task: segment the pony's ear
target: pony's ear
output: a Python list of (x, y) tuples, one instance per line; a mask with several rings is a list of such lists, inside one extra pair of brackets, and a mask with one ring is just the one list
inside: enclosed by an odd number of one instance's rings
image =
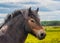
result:
[(25, 19), (28, 19), (29, 14), (31, 13), (31, 6), (27, 11), (23, 11), (23, 14), (25, 15), (23, 15)]
[(36, 11), (37, 11), (38, 13), (39, 9), (38, 7)]
[(31, 13), (31, 7), (28, 9), (29, 13)]

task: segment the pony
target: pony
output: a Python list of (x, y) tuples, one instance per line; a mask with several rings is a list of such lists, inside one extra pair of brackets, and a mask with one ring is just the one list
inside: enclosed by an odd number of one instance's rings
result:
[(40, 40), (44, 39), (46, 35), (46, 33), (43, 27), (41, 26), (39, 16), (38, 18), (38, 14), (39, 8), (38, 8), (35, 10), (31, 10), (31, 6), (30, 8), (26, 9), (15, 10), (13, 13), (9, 14), (8, 15), (6, 19), (5, 20), (5, 21), (0, 28), (0, 43), (24, 43), (28, 35), (29, 32), (31, 34)]

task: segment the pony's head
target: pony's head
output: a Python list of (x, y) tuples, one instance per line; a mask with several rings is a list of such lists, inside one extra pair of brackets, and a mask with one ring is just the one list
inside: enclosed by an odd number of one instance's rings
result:
[(36, 9), (38, 10), (31, 10), (31, 6), (28, 10), (28, 12), (24, 12), (25, 19), (25, 23), (28, 25), (25, 25), (25, 30), (35, 36), (39, 38), (38, 39), (42, 40), (43, 39), (45, 38), (46, 34), (44, 29), (41, 25), (40, 23), (40, 19), (38, 17), (38, 12), (39, 8)]

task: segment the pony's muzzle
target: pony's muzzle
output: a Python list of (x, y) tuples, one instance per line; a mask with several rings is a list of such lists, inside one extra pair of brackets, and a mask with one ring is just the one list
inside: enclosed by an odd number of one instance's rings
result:
[(45, 38), (46, 34), (44, 31), (40, 30), (41, 31), (38, 31), (37, 35), (38, 39), (42, 40), (43, 39)]
[(38, 38), (41, 40), (45, 38), (46, 34), (44, 33), (42, 33), (38, 35)]

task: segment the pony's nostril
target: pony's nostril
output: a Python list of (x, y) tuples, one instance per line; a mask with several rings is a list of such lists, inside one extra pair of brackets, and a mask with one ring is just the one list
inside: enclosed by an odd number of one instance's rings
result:
[(40, 33), (42, 34), (38, 35), (38, 38), (41, 40), (45, 38), (46, 34), (44, 33)]
[(44, 33), (41, 33), (41, 36), (44, 36)]
[(45, 33), (41, 33), (41, 37), (45, 37), (47, 35)]

